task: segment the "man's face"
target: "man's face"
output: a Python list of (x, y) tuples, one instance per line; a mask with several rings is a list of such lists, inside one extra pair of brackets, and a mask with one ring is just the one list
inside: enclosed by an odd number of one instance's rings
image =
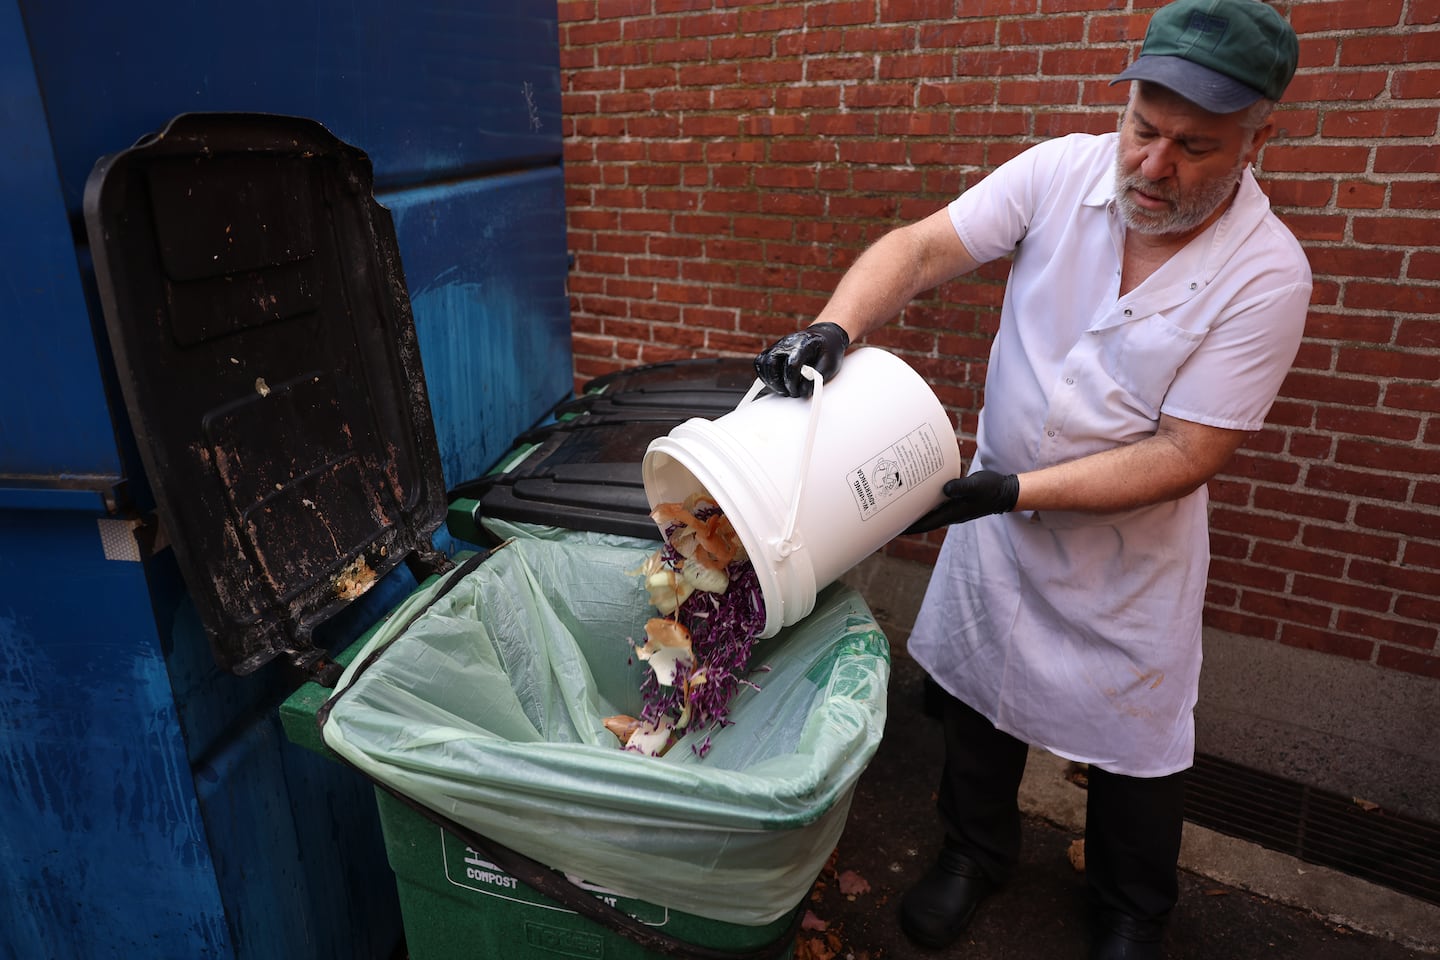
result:
[(1140, 83), (1134, 91), (1121, 126), (1116, 163), (1117, 200), (1128, 227), (1146, 235), (1181, 237), (1198, 232), (1225, 209), (1244, 167), (1254, 159), (1272, 129), (1267, 123), (1253, 137), (1240, 124), (1245, 111), (1234, 114), (1212, 114), (1156, 84)]

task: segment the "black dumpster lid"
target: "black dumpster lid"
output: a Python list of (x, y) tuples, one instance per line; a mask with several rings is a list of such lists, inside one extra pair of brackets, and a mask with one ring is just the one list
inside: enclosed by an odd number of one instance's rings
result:
[(454, 486), (453, 496), (476, 500), (475, 517), (514, 521), (660, 540), (644, 488), (642, 462), (649, 443), (690, 418), (714, 419), (734, 409), (755, 381), (751, 358), (696, 358), (631, 367), (591, 379), (579, 396), (556, 404), (545, 421), (516, 437), (515, 445), (486, 476)]
[(660, 532), (650, 516), (651, 509), (643, 487), (642, 460), (649, 443), (690, 417), (689, 413), (657, 410), (612, 417), (581, 416), (538, 427), (521, 434), (512, 450), (495, 470), (483, 477), (455, 487), (452, 494), (477, 501), (476, 516), (660, 540)]
[(86, 185), (85, 214), (98, 288), (121, 387), (160, 518), (222, 667), (244, 675), (282, 653), (306, 667), (323, 655), (311, 645), (311, 631), (405, 559), (432, 555), (431, 537), (445, 515), (444, 481), (392, 219), (374, 199), (370, 159), (310, 119), (257, 114), (189, 114), (176, 117), (164, 130), (98, 162)]
[(585, 384), (581, 395), (624, 395), (634, 402), (647, 397), (658, 405), (666, 402), (666, 395), (696, 395), (713, 394), (717, 404), (733, 396), (736, 403), (757, 379), (752, 358), (723, 358), (695, 358), (654, 363), (629, 367), (598, 376)]

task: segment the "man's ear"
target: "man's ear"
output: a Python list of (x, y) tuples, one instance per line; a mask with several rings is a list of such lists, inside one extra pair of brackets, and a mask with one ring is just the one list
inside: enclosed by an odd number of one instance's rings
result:
[(1245, 163), (1253, 165), (1256, 160), (1261, 149), (1275, 131), (1275, 125), (1273, 120), (1268, 120), (1265, 124), (1256, 130), (1245, 156)]

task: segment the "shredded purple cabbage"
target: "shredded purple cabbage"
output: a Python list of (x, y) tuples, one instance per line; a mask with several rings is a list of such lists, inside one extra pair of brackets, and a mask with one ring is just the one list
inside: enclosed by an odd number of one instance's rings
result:
[[(728, 707), (743, 685), (758, 689), (747, 677), (752, 649), (766, 622), (763, 596), (755, 570), (749, 560), (735, 560), (726, 567), (730, 583), (723, 594), (694, 590), (676, 610), (674, 619), (689, 631), (694, 665), (679, 664), (674, 686), (661, 686), (653, 671), (647, 671), (641, 689), (644, 705), (640, 720), (653, 723), (665, 716), (676, 723), (685, 707), (684, 687), (695, 670), (705, 670), (705, 681), (691, 691), (688, 726), (675, 732), (704, 731), (703, 739), (691, 746), (692, 751), (703, 758), (710, 749), (712, 732), (729, 725)], [(661, 559), (673, 568), (685, 561), (668, 543), (673, 527), (665, 532), (666, 542), (661, 548)], [(696, 510), (694, 516), (701, 521), (721, 511), (714, 507)]]

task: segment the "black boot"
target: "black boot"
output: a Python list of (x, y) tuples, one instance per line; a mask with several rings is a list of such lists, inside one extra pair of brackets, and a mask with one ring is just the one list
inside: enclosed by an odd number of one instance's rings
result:
[(1090, 960), (1162, 960), (1164, 924), (1159, 921), (1141, 921), (1115, 912), (1105, 912), (1096, 917), (1093, 923), (1092, 942)]
[(1088, 782), (1086, 841), (1086, 878), (1092, 897), (1092, 937), (1091, 960), (1160, 960), (1163, 956), (1163, 927), (1179, 896), (1177, 865), (1183, 830), (1184, 772), (1157, 778), (1133, 778), (1090, 767)]
[(959, 937), (971, 921), (980, 902), (997, 887), (971, 858), (954, 850), (944, 849), (936, 863), (902, 898), (900, 913), (900, 927), (910, 939), (921, 946), (938, 949), (949, 945)]

